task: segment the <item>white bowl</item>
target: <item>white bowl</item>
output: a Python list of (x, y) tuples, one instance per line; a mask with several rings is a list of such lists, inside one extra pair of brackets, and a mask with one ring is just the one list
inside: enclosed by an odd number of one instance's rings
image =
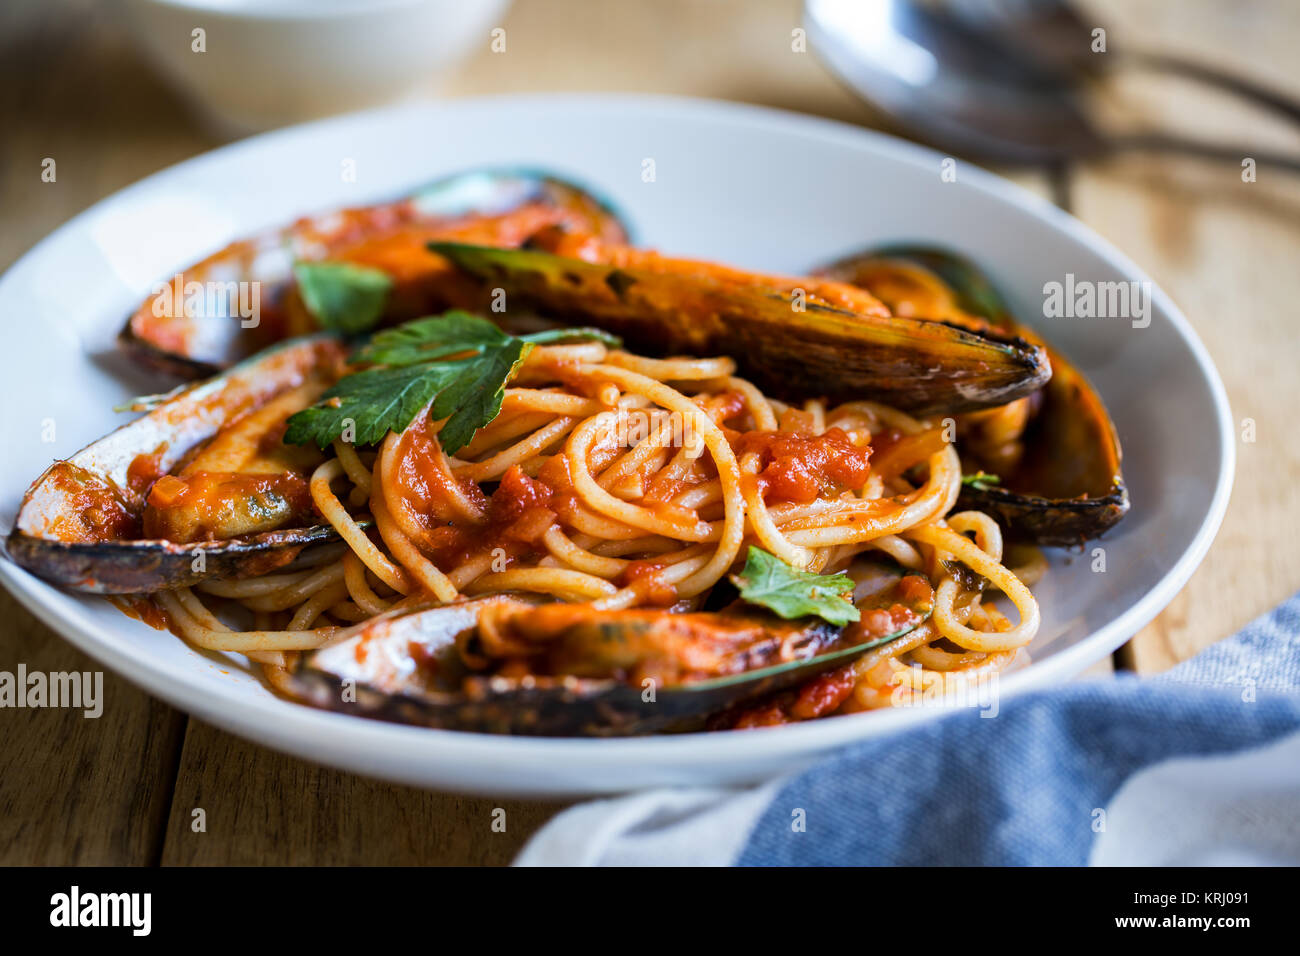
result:
[(225, 131), (248, 132), (390, 102), (448, 72), (474, 50), (490, 46), (492, 30), (503, 17), (510, 0), (189, 0), (126, 0), (134, 38), (152, 62)]
[[(10, 521), (29, 482), (56, 457), (66, 457), (124, 420), (110, 409), (160, 383), (126, 379), (106, 360), (125, 315), (156, 282), (229, 241), (313, 211), (383, 199), (468, 167), (530, 165), (573, 178), (612, 200), (651, 248), (753, 268), (794, 273), (888, 240), (941, 244), (973, 257), (1006, 294), (1014, 311), (1080, 365), (1107, 401), (1123, 441), (1133, 511), (1103, 540), (1105, 571), (1092, 553), (1053, 552), (1051, 571), (1035, 588), (1044, 618), (1028, 667), (1000, 678), (1002, 696), (1064, 680), (1114, 650), (1170, 602), (1203, 557), (1224, 514), (1231, 483), (1235, 437), (1222, 384), (1206, 351), (1169, 297), (1154, 288), (1149, 326), (1135, 330), (1127, 320), (1043, 319), (1043, 284), (1072, 273), (1081, 281), (1147, 280), (1139, 268), (1090, 230), (1038, 197), (978, 169), (963, 166), (957, 183), (941, 180), (942, 155), (880, 134), (815, 118), (733, 104), (641, 96), (517, 96), (402, 107), (328, 120), (238, 143), (167, 169), (110, 197), (58, 229), (0, 278), (0, 315), (9, 316), (0, 407), (31, 411), (0, 416), (0, 526)], [(104, 600), (64, 593), (0, 559), (0, 579), (23, 603), (76, 645), (144, 688), (216, 726), (308, 759), (410, 784), (497, 794), (567, 795), (671, 784), (730, 785), (797, 768), (839, 746), (931, 719), (940, 708), (895, 709), (757, 731), (604, 740), (515, 738), (408, 727), (320, 711), (278, 698), (237, 660), (201, 654), (173, 636), (126, 617)], [(357, 182), (341, 182), (331, 158), (349, 150), (367, 174)], [(40, 441), (46, 422), (58, 427), (54, 442)], [(646, 158), (656, 162), (653, 182), (642, 177)]]

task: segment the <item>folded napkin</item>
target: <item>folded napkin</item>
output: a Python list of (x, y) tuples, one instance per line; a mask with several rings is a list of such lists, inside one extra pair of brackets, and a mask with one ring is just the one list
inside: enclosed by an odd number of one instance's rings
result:
[(535, 835), (515, 861), (517, 865), (924, 865), (1083, 865), (1300, 864), (1300, 598), (1299, 594), (1236, 634), (1157, 678), (1124, 675), (1020, 695), (1002, 702), (996, 717), (986, 720), (976, 709), (959, 709), (914, 728), (852, 746), (802, 772), (746, 789), (667, 789), (584, 803), (561, 813)]

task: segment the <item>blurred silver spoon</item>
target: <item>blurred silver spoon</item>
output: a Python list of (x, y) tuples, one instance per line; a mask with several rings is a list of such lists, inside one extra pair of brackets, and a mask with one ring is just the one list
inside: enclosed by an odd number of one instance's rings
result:
[(1073, 86), (1052, 81), (1032, 72), (1020, 59), (998, 55), (976, 30), (946, 15), (940, 7), (904, 0), (805, 0), (805, 22), (809, 43), (831, 70), (855, 92), (918, 137), (943, 148), (1002, 163), (1040, 164), (1104, 156), (1127, 150), (1156, 150), (1190, 154), (1239, 164), (1248, 155), (1261, 165), (1300, 171), (1300, 158), (1193, 140), (1157, 132), (1114, 135), (1101, 131), (1086, 113)]
[(1122, 47), (1116, 49), (1107, 31), (1104, 52), (1094, 52), (1094, 30), (1104, 29), (1105, 24), (1089, 23), (1069, 0), (924, 0), (929, 6), (968, 29), (996, 50), (996, 55), (1011, 59), (1043, 79), (1068, 85), (1082, 78), (1096, 78), (1124, 67), (1169, 72), (1229, 91), (1278, 113), (1295, 122), (1300, 122), (1300, 103), (1295, 98), (1199, 60), (1163, 52)]

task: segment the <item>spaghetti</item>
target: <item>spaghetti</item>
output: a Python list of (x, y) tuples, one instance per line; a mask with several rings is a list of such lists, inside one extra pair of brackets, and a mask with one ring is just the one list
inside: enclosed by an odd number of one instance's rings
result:
[[(909, 634), (874, 649), (820, 681), (836, 688), (819, 708), (760, 709), (739, 718), (740, 726), (888, 706), (954, 678), (975, 679), (1008, 666), (1039, 628), (1039, 608), (1024, 582), (1004, 564), (1002, 533), (990, 516), (972, 511), (953, 513), (962, 482), (961, 463), (942, 426), (872, 402), (784, 404), (737, 376), (731, 358), (650, 359), (593, 342), (535, 347), (507, 385), (500, 413), (453, 456), (444, 452), (428, 412), (369, 450), (338, 441), (308, 478), (311, 503), (342, 541), (281, 572), (158, 592), (153, 599), (182, 637), (201, 648), (246, 653), (281, 689), (297, 654), (335, 641), (348, 626), (400, 608), (500, 592), (524, 593), (609, 611), (643, 608), (697, 611), (754, 544), (796, 568), (823, 573), (850, 570), (871, 554), (926, 577), (934, 590), (932, 616)], [(494, 606), (481, 623), (481, 654), (502, 659), (513, 652), (503, 626), (515, 609), (509, 602)], [(1005, 596), (1019, 617), (1013, 625), (988, 598), (995, 591)]]

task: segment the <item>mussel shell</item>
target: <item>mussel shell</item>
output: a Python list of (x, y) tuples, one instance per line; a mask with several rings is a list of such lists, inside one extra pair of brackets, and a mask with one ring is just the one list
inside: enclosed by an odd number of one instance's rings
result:
[[(210, 578), (245, 577), (269, 573), (286, 566), (310, 548), (339, 539), (333, 528), (326, 525), (261, 533), (219, 542), (180, 544), (163, 540), (111, 541), (99, 543), (66, 543), (12, 532), (5, 545), (10, 556), (19, 565), (51, 583), (75, 591), (99, 594), (144, 594), (168, 588), (185, 587)], [(203, 558), (202, 571), (196, 570), (196, 556), (201, 549)]]
[(571, 209), (583, 216), (589, 224), (584, 231), (615, 241), (632, 242), (633, 230), (627, 218), (608, 197), (599, 195), (590, 187), (546, 171), (524, 168), (508, 168), (502, 167), (467, 171), (447, 176), (415, 191), (409, 199), (419, 212), (433, 221), (461, 218), (470, 215), (497, 215), (506, 213), (530, 201), (538, 201)]
[(528, 308), (569, 321), (603, 327), (624, 337), (630, 346), (658, 354), (730, 355), (737, 360), (742, 372), (775, 394), (787, 398), (821, 396), (846, 400), (871, 398), (916, 413), (955, 413), (1005, 404), (1038, 388), (1051, 374), (1042, 349), (1014, 336), (910, 319), (860, 314), (811, 302), (797, 303), (785, 292), (719, 280), (707, 275), (610, 266), (528, 249), (512, 250), (436, 241), (428, 247), (479, 280), (486, 289), (504, 289), (508, 309)]
[(355, 687), (355, 702), (344, 702), (341, 681), (323, 671), (303, 668), (292, 678), (304, 699), (315, 706), (355, 715), (446, 730), (532, 736), (604, 737), (702, 729), (706, 717), (737, 703), (788, 687), (834, 666), (833, 662), (817, 662), (782, 674), (759, 678), (742, 693), (724, 687), (694, 690), (660, 691), (654, 704), (644, 701), (641, 689), (613, 680), (570, 677), (469, 678), (464, 692), (427, 692), (420, 694), (388, 694), (360, 684)]
[(641, 687), (613, 679), (567, 676), (467, 677), (454, 688), (432, 688), (421, 675), (412, 653), (427, 659), (453, 660), (456, 635), (474, 626), (481, 609), (491, 602), (520, 599), (518, 595), (497, 595), (449, 605), (435, 605), (389, 614), (358, 626), (337, 642), (304, 656), (290, 678), (290, 689), (312, 705), (344, 713), (435, 728), (474, 732), (551, 736), (616, 736), (701, 729), (709, 716), (802, 682), (909, 632), (916, 624), (889, 635), (845, 647), (840, 640), (841, 630), (816, 619), (804, 620), (812, 656), (711, 679), (657, 689), (653, 700), (646, 700)]
[[(1114, 425), (1098, 393), (1077, 368), (1033, 331), (1016, 321), (992, 283), (969, 260), (944, 250), (920, 246), (897, 245), (879, 248), (837, 262), (818, 273), (867, 288), (892, 306), (902, 297), (914, 315), (950, 321), (984, 322), (1042, 346), (1049, 356), (1053, 374), (1038, 397), (1040, 404), (1023, 437), (1024, 455), (1012, 473), (999, 475), (1002, 483), (963, 487), (958, 507), (984, 511), (1015, 534), (1037, 544), (1067, 547), (1100, 536), (1124, 517), (1131, 505), (1121, 470), (1121, 448)], [(967, 318), (954, 315), (954, 307)]]
[[(951, 306), (1009, 332), (1038, 338), (1014, 319), (1001, 296), (987, 278), (970, 260), (947, 251), (929, 247), (899, 244), (881, 247), (841, 260), (816, 273), (865, 288), (871, 285), (881, 288), (879, 280), (873, 281), (870, 275), (884, 273), (883, 277), (902, 283), (880, 297), (888, 304), (903, 299), (916, 304), (915, 313), (918, 317), (950, 321), (962, 318), (943, 308), (942, 298), (951, 298)], [(891, 270), (896, 264), (913, 271)]]
[[(556, 176), (534, 170), (505, 168), (468, 171), (447, 176), (394, 201), (306, 217), (288, 226), (237, 241), (181, 272), (184, 282), (258, 283), (260, 318), (257, 328), (242, 329), (238, 316), (214, 315), (199, 317), (171, 313), (156, 314), (152, 295), (129, 316), (118, 338), (123, 348), (142, 364), (188, 380), (208, 376), (295, 332), (288, 314), (293, 285), (293, 266), (296, 261), (329, 259), (332, 250), (393, 229), (396, 223), (432, 229), (464, 221), (467, 216), (502, 216), (530, 202), (564, 210), (587, 231), (617, 241), (628, 241), (629, 228), (613, 206), (587, 189)], [(471, 304), (450, 300), (439, 307)], [(164, 278), (170, 287), (175, 277)]]
[(1120, 448), (1109, 419), (1091, 387), (1062, 363), (1045, 391), (1043, 406), (1023, 437), (1025, 452), (1015, 470), (998, 485), (964, 486), (957, 506), (987, 512), (1002, 525), (1027, 540), (1040, 545), (1070, 547), (1099, 536), (1119, 522), (1130, 509), (1129, 495), (1120, 470)]
[(129, 487), (128, 469), (139, 454), (153, 454), (160, 473), (172, 470), (191, 450), (214, 436), (226, 422), (266, 401), (323, 366), (340, 368), (345, 352), (338, 338), (323, 333), (274, 347), (216, 377), (178, 391), (140, 417), (47, 469), (26, 494), (6, 546), (16, 563), (42, 578), (72, 590), (103, 594), (144, 593), (192, 584), (204, 578), (261, 574), (290, 563), (307, 548), (338, 539), (330, 525), (270, 531), (228, 540), (180, 544), (169, 541), (140, 539), (112, 533), (79, 534), (68, 518), (94, 505), (94, 494), (111, 493), (116, 506), (138, 512), (143, 505)]

